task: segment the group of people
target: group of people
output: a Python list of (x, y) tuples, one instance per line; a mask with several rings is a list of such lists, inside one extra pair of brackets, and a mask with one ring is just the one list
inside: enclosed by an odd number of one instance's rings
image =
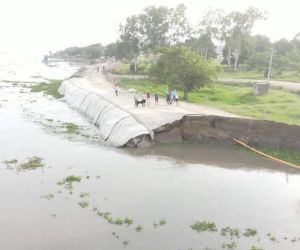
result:
[[(142, 106), (145, 106), (145, 104), (150, 105), (151, 103), (151, 94), (149, 90), (145, 92), (141, 95), (139, 95), (136, 91), (134, 98), (136, 107), (137, 106), (140, 104), (142, 104)], [(158, 102), (159, 96), (157, 92), (154, 94), (155, 104), (156, 105), (158, 105)]]
[[(145, 106), (145, 104), (150, 105), (151, 103), (151, 94), (149, 90), (147, 90), (147, 91), (140, 95), (139, 96), (137, 92), (134, 97), (135, 104), (137, 107), (140, 103), (143, 106)], [(171, 91), (168, 89), (166, 89), (165, 94), (167, 105), (172, 105), (173, 101), (176, 105), (177, 106), (179, 106), (179, 97), (176, 90)], [(156, 91), (154, 94), (155, 105), (158, 105), (159, 103), (159, 95)]]
[(172, 91), (168, 89), (166, 89), (165, 93), (166, 101), (168, 105), (172, 105), (173, 101), (176, 105), (177, 107), (179, 104), (179, 97), (177, 91), (175, 89)]

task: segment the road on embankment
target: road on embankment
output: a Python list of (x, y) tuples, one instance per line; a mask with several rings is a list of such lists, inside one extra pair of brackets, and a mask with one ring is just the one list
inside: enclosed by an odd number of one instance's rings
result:
[(164, 97), (160, 97), (158, 106), (154, 104), (154, 97), (151, 97), (151, 103), (143, 108), (141, 105), (135, 108), (134, 101), (134, 93), (131, 93), (127, 90), (117, 87), (118, 91), (118, 96), (115, 95), (115, 83), (107, 80), (105, 75), (98, 71), (98, 66), (88, 66), (83, 72), (81, 77), (71, 78), (69, 81), (76, 86), (85, 90), (98, 94), (113, 104), (134, 116), (135, 118), (150, 130), (152, 130), (164, 125), (181, 119), (185, 115), (193, 114), (202, 115), (211, 115), (229, 117), (239, 117), (239, 116), (214, 108), (207, 106), (184, 102), (180, 102), (179, 107), (174, 104), (170, 106), (166, 104)]

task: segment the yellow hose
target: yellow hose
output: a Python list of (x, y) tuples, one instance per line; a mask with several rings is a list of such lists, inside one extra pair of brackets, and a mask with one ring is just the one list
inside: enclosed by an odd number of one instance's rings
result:
[(243, 146), (260, 155), (267, 158), (275, 161), (286, 165), (297, 169), (300, 169), (300, 166), (298, 165), (296, 165), (292, 163), (287, 162), (283, 160), (281, 160), (272, 156), (262, 152), (252, 147), (241, 141), (237, 139), (234, 139), (235, 142)]

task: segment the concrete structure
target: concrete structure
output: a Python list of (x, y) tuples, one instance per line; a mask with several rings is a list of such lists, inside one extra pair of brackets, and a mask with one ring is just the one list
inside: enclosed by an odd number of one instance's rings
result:
[(263, 95), (267, 93), (269, 89), (269, 84), (265, 82), (260, 82), (262, 83), (254, 83), (253, 86), (253, 91), (254, 95), (258, 96)]

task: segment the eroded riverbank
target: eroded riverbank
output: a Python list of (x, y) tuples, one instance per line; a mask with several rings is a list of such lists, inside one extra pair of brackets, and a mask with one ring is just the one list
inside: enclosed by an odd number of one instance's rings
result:
[(238, 140), (255, 147), (266, 148), (273, 150), (284, 150), (294, 152), (300, 149), (300, 127), (295, 125), (290, 125), (277, 122), (239, 117), (229, 113), (209, 107), (200, 105), (195, 105), (184, 102), (178, 105), (172, 107), (161, 102), (157, 105), (151, 104), (151, 99), (145, 107), (135, 107), (132, 103), (133, 94), (117, 88), (118, 95), (115, 94), (113, 82), (107, 81), (101, 73), (97, 71), (96, 65), (82, 68), (74, 75), (69, 79), (64, 81), (58, 91), (64, 96), (67, 103), (74, 109), (89, 119), (90, 122), (99, 128), (99, 132), (102, 138), (113, 146), (120, 147), (124, 146), (137, 147), (150, 146), (155, 144), (174, 143), (181, 143), (185, 141), (204, 142), (216, 142), (223, 145), (232, 145)]

